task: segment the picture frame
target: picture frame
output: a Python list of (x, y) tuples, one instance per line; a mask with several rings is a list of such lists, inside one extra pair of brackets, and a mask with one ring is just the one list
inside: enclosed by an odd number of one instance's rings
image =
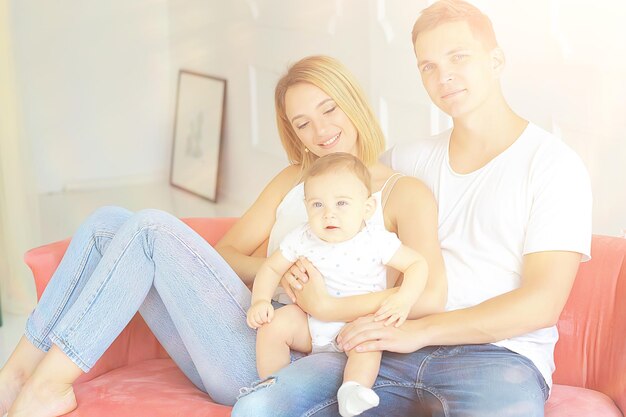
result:
[(171, 185), (216, 203), (219, 180), (219, 166), (222, 143), (226, 97), (226, 80), (221, 78), (180, 69), (178, 77), (170, 178)]

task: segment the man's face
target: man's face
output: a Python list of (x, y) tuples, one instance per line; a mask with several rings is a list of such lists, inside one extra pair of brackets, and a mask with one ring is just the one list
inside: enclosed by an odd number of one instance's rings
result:
[(322, 240), (335, 243), (348, 240), (355, 236), (362, 228), (366, 219), (370, 217), (374, 207), (373, 197), (369, 197), (365, 186), (355, 174), (345, 170), (331, 172), (307, 179), (305, 186), (305, 203), (310, 227), (314, 234)]
[(454, 118), (462, 117), (481, 107), (487, 100), (493, 96), (498, 87), (498, 75), (501, 61), (496, 58), (501, 57), (496, 50), (490, 51), (476, 38), (466, 22), (460, 21), (442, 24), (432, 29), (419, 34), (414, 46), (423, 83), (432, 101), (444, 112)]

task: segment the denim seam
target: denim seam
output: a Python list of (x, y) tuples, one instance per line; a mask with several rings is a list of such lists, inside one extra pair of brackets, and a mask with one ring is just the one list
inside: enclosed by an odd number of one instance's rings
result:
[(47, 351), (49, 350), (51, 346), (46, 343), (38, 338), (34, 336), (28, 331), (28, 327), (27, 326), (24, 332), (24, 335), (29, 341), (32, 344), (38, 349), (43, 351)]
[(205, 262), (204, 258), (188, 245), (187, 246), (186, 242), (170, 229), (167, 226), (159, 225), (162, 231), (166, 232), (176, 239), (206, 267), (206, 268), (229, 295), (230, 297), (240, 309), (244, 316), (248, 311), (242, 307), (239, 303), (237, 299), (227, 286), (223, 282), (220, 275), (211, 265)]
[(69, 342), (58, 335), (53, 331), (52, 331), (49, 336), (52, 342), (63, 351), (67, 357), (86, 373), (90, 371), (93, 366), (88, 365), (87, 363), (81, 356), (73, 346)]
[(308, 417), (312, 416), (319, 411), (320, 411), (338, 402), (336, 398), (334, 398), (318, 404), (313, 408), (310, 409), (304, 413), (302, 417)]
[(48, 323), (43, 332), (43, 340), (33, 337), (36, 340), (49, 349), (51, 346), (45, 342), (45, 338), (49, 338), (49, 334), (59, 321), (61, 314), (66, 307), (69, 300), (76, 289), (80, 277), (84, 272), (89, 255), (96, 246), (96, 238), (106, 237), (112, 239), (115, 234), (110, 232), (102, 231), (97, 231), (92, 234), (87, 246), (87, 250), (84, 251), (76, 273), (70, 283), (70, 290), (65, 293), (63, 298)]
[[(382, 383), (374, 384), (372, 388), (374, 390), (378, 388), (389, 387), (397, 387), (421, 389), (425, 390), (432, 393), (433, 395), (437, 395), (426, 389), (418, 387), (416, 384), (408, 383), (384, 382)], [(314, 408), (309, 409), (302, 417), (308, 417), (312, 416), (316, 413), (338, 402), (336, 398), (330, 399), (322, 403), (317, 404)]]
[(61, 314), (67, 305), (82, 273), (85, 267), (91, 251), (95, 245), (95, 240), (93, 234), (88, 242), (87, 249), (83, 253), (77, 272), (72, 278), (70, 282), (70, 290), (64, 293), (64, 297), (57, 307), (48, 324), (44, 329), (43, 334), (44, 339), (49, 337), (49, 334), (58, 322)]
[(449, 416), (449, 408), (446, 402), (444, 397), (436, 390), (431, 389), (426, 387), (421, 381), (427, 365), (434, 357), (447, 357), (452, 356), (451, 354), (445, 355), (438, 354), (446, 349), (444, 346), (440, 346), (434, 351), (431, 354), (427, 355), (421, 363), (418, 369), (416, 382), (415, 384), (415, 388), (417, 391), (418, 398), (422, 403), (424, 399), (422, 395), (421, 391), (425, 391), (428, 392), (434, 396), (441, 402), (444, 414), (445, 417)]
[(102, 281), (100, 285), (89, 300), (86, 306), (82, 312), (78, 316), (74, 323), (65, 331), (65, 339), (69, 338), (75, 332), (76, 328), (82, 321), (85, 316), (95, 301), (99, 296), (103, 289), (110, 279), (111, 275), (115, 271), (120, 260), (125, 253), (138, 235), (147, 227), (144, 227), (135, 232), (135, 233), (129, 240), (109, 272), (106, 277)]
[(515, 352), (511, 352), (516, 354), (515, 358), (517, 362), (529, 370), (538, 380), (543, 396), (544, 402), (546, 402), (549, 396), (549, 388), (542, 374), (536, 367), (532, 361), (526, 357)]

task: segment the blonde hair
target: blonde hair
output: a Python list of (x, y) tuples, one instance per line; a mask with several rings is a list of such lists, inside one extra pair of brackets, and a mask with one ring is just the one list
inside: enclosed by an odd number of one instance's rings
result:
[(317, 159), (308, 167), (303, 176), (304, 185), (306, 191), (306, 184), (309, 179), (331, 172), (335, 172), (346, 171), (355, 175), (365, 186), (369, 197), (372, 193), (371, 182), (371, 176), (369, 171), (363, 162), (356, 157), (348, 153), (339, 152), (326, 155)]
[(357, 143), (358, 155), (364, 164), (368, 166), (376, 162), (379, 156), (385, 150), (385, 139), (377, 120), (362, 91), (352, 74), (336, 59), (322, 55), (306, 57), (293, 64), (279, 81), (275, 90), (275, 106), (278, 132), (290, 163), (295, 164), (301, 164), (303, 171), (318, 157), (311, 152), (305, 152), (305, 148), (287, 117), (285, 105), (285, 95), (289, 88), (296, 84), (305, 83), (311, 84), (319, 88), (327, 94), (347, 116), (353, 124), (357, 132)]
[(490, 50), (498, 46), (491, 20), (476, 7), (462, 0), (439, 0), (421, 12), (413, 27), (412, 34), (412, 43), (415, 44), (418, 35), (422, 32), (430, 30), (444, 23), (463, 21), (467, 22), (473, 34), (482, 41), (483, 45)]

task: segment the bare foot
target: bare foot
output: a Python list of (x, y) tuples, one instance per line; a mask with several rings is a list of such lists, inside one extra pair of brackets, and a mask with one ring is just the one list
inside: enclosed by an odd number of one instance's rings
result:
[(10, 372), (4, 369), (0, 373), (0, 416), (4, 416), (6, 414), (17, 397), (22, 387), (26, 381), (26, 376), (20, 373)]
[(8, 416), (11, 417), (54, 417), (63, 415), (75, 409), (77, 406), (75, 395), (71, 384), (61, 384), (48, 381), (43, 382), (33, 381), (32, 379), (26, 382), (10, 410)]

